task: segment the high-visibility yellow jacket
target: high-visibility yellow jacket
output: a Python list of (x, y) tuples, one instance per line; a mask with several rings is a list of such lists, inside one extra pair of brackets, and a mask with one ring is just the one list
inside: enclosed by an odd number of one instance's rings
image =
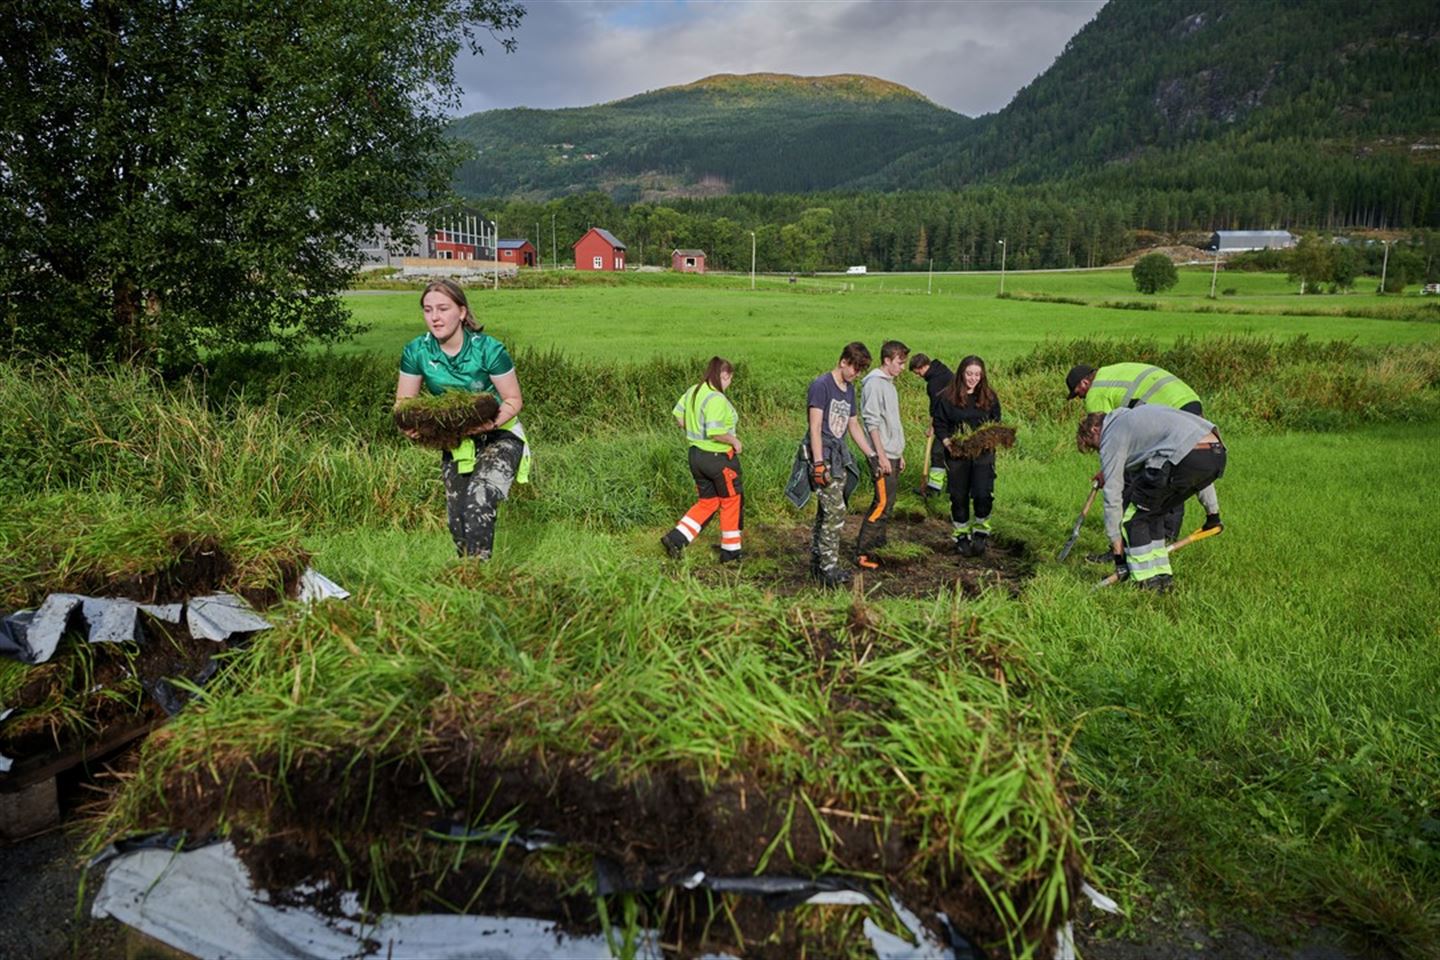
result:
[(703, 382), (694, 386), (681, 395), (671, 413), (678, 420), (683, 420), (687, 439), (691, 445), (705, 451), (726, 452), (731, 448), (727, 443), (709, 438), (727, 434), (734, 435), (738, 420), (738, 413), (725, 394)]
[(1087, 413), (1098, 412), (1104, 413), (1142, 403), (1154, 404), (1178, 410), (1188, 403), (1199, 402), (1199, 396), (1179, 378), (1157, 366), (1132, 362), (1107, 365), (1098, 369), (1084, 398), (1084, 407)]

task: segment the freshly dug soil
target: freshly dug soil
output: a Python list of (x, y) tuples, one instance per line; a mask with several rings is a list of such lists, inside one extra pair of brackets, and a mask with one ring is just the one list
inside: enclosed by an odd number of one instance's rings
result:
[[(878, 550), (879, 570), (859, 570), (845, 563), (854, 573), (853, 585), (866, 596), (875, 598), (898, 597), (928, 598), (957, 588), (967, 597), (975, 597), (988, 589), (1001, 589), (1016, 597), (1036, 567), (1026, 546), (1001, 534), (993, 535), (987, 553), (981, 558), (962, 557), (956, 552), (948, 520), (933, 518), (895, 518), (888, 526), (888, 547)], [(782, 527), (748, 526), (744, 531), (746, 559), (737, 565), (698, 566), (695, 574), (706, 580), (736, 577), (783, 596), (818, 588), (809, 573), (811, 530), (809, 524)], [(842, 560), (852, 553), (861, 522), (860, 516), (849, 516), (842, 533)], [(707, 552), (719, 549), (703, 534), (689, 550)]]

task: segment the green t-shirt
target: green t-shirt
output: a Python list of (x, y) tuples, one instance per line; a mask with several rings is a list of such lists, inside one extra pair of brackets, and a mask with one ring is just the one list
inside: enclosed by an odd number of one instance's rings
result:
[(400, 365), (400, 373), (422, 377), (425, 388), (431, 393), (438, 395), (448, 390), (460, 390), (468, 392), (496, 392), (492, 378), (509, 373), (514, 369), (514, 363), (505, 347), (496, 339), (482, 332), (478, 333), (465, 330), (463, 346), (454, 357), (446, 355), (433, 335), (427, 332), (407, 343), (403, 350)]

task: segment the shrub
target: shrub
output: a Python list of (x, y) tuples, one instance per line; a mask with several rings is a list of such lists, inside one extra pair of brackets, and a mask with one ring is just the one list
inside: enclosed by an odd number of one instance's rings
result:
[(1173, 288), (1178, 281), (1178, 274), (1174, 265), (1166, 255), (1158, 253), (1152, 253), (1140, 258), (1132, 269), (1132, 275), (1137, 291), (1146, 294), (1155, 294)]

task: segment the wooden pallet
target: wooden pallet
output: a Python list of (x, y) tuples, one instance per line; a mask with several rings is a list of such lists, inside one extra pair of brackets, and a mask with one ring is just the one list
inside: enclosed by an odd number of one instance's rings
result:
[(129, 743), (146, 735), (162, 723), (164, 719), (152, 719), (109, 731), (103, 739), (75, 747), (57, 754), (35, 757), (14, 764), (8, 774), (0, 777), (0, 839), (14, 841), (37, 834), (55, 825), (60, 820), (56, 777), (77, 766), (103, 758)]

